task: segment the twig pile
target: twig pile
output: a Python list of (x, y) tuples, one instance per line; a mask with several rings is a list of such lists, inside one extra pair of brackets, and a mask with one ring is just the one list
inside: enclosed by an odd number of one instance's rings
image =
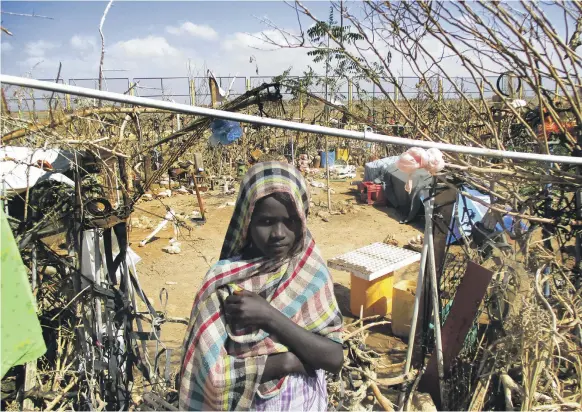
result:
[[(381, 365), (382, 355), (368, 347), (365, 342), (369, 334), (367, 330), (377, 326), (388, 324), (388, 321), (379, 320), (379, 315), (366, 318), (361, 318), (347, 326), (343, 336), (344, 344), (344, 365), (338, 376), (327, 374), (327, 384), (329, 409), (339, 411), (371, 411), (375, 405), (386, 411), (393, 411), (393, 405), (387, 398), (382, 395), (378, 387), (377, 370)], [(400, 376), (388, 379), (383, 379), (383, 384), (387, 386), (397, 385), (413, 379), (413, 373), (408, 376)], [(375, 321), (365, 325), (363, 321)], [(347, 330), (355, 327), (354, 331)]]

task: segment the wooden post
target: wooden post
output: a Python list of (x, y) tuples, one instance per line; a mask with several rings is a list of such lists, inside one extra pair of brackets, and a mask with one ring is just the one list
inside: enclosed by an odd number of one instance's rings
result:
[(196, 104), (195, 87), (195, 83), (194, 79), (190, 79), (189, 82), (189, 89), (190, 101), (190, 105), (195, 106)]
[[(25, 393), (30, 390), (35, 386), (36, 380), (37, 364), (37, 360), (34, 360), (25, 364), (25, 376), (24, 391)], [(33, 243), (31, 253), (32, 266), (31, 269), (32, 291), (34, 295), (35, 299), (35, 308), (36, 306), (36, 296), (35, 291), (37, 284), (37, 247), (36, 243)], [(34, 411), (34, 405), (31, 399), (24, 399), (22, 405), (23, 411)]]
[(397, 77), (394, 93), (394, 100), (396, 103), (399, 99), (399, 92), (400, 82), (398, 78)]
[(211, 107), (214, 108), (218, 107), (218, 99), (219, 95), (218, 88), (218, 83), (211, 77), (209, 77), (209, 86), (211, 101)]
[(203, 201), (201, 197), (196, 177), (196, 171), (192, 169), (192, 173), (193, 182), (198, 202), (202, 218), (204, 219), (205, 212), (204, 207)]
[(480, 110), (483, 111), (484, 109), (484, 80), (481, 78), (479, 82), (480, 100)]
[(5, 92), (3, 87), (1, 90), (1, 98), (2, 104), (1, 109), (2, 107), (2, 113), (4, 113), (8, 115), (10, 115), (9, 106), (8, 108), (7, 100), (5, 96)]
[(349, 79), (348, 82), (348, 111), (351, 113), (353, 109), (353, 83), (351, 79)]
[[(328, 210), (330, 212), (332, 211), (331, 198), (330, 178), (329, 163), (329, 154), (328, 141), (328, 137), (326, 134), (325, 139), (325, 146), (326, 168), (326, 174), (327, 188)], [(326, 125), (328, 125), (328, 122), (326, 122)]]
[(300, 81), (299, 100), (299, 116), (302, 123), (303, 121), (303, 112), (304, 106), (303, 108), (304, 101), (304, 95), (302, 87), (302, 82)]
[(250, 91), (251, 89), (251, 83), (250, 78), (246, 78), (245, 80), (246, 84), (246, 91)]
[(441, 115), (440, 111), (441, 109), (440, 105), (442, 104), (444, 99), (443, 92), (443, 85), (441, 77), (439, 75), (438, 79), (437, 88), (439, 108), (437, 112), (437, 124), (439, 124), (440, 123)]

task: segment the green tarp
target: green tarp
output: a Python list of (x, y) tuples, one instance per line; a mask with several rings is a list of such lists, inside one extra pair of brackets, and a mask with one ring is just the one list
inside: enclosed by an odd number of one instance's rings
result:
[(45, 354), (46, 348), (36, 310), (36, 306), (29, 281), (26, 268), (22, 260), (6, 216), (2, 202), (0, 202), (0, 238), (1, 260), (0, 273), (1, 295), (1, 375), (2, 379), (11, 367), (33, 361)]

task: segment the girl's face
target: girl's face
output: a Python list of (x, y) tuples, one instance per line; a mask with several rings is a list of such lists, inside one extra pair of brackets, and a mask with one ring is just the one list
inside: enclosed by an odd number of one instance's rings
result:
[(277, 259), (281, 259), (287, 257), (294, 246), (296, 241), (299, 237), (300, 224), (299, 219), (292, 209), (274, 197), (268, 196), (258, 201), (255, 207), (251, 221), (249, 230), (251, 239), (254, 247), (260, 251), (264, 257)]

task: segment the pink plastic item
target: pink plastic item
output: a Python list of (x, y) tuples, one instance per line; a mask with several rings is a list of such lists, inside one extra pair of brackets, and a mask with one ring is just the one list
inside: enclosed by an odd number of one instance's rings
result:
[(409, 177), (405, 185), (405, 189), (409, 194), (412, 189), (412, 180), (411, 175), (417, 170), (421, 168), (425, 169), (432, 175), (436, 174), (444, 168), (445, 164), (442, 153), (439, 149), (431, 148), (427, 150), (418, 147), (414, 147), (409, 149), (399, 157), (396, 163), (397, 167), (403, 172), (408, 174)]

